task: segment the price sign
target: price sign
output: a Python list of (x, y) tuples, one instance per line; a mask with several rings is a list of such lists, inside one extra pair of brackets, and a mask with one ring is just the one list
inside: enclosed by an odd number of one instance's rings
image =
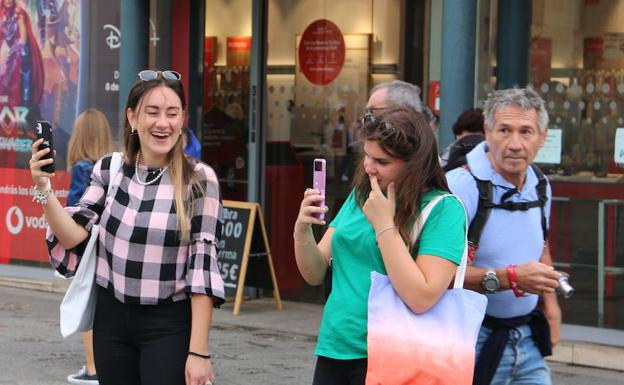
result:
[(232, 201), (225, 200), (223, 204), (223, 226), (219, 246), (218, 258), (220, 271), (225, 284), (226, 297), (235, 297), (234, 315), (238, 314), (242, 302), (243, 288), (246, 286), (273, 290), (273, 294), (279, 311), (282, 307), (273, 266), (268, 239), (260, 207), (257, 203)]

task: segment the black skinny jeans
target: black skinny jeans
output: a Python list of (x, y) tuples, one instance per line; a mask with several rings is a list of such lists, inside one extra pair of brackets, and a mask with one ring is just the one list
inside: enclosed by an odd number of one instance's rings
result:
[(191, 322), (191, 313), (190, 300), (181, 301), (159, 305), (129, 305), (121, 303), (108, 291), (99, 287), (93, 330), (95, 363), (100, 385), (185, 385), (185, 367), (189, 345)]
[(359, 359), (341, 360), (318, 356), (313, 381), (313, 385), (364, 385), (365, 383), (367, 368), (367, 358)]

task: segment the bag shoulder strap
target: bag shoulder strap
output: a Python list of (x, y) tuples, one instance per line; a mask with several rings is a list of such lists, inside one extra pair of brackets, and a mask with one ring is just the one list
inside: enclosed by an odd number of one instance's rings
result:
[(107, 196), (110, 196), (112, 188), (116, 187), (114, 182), (116, 176), (120, 170), (122, 165), (122, 161), (123, 155), (121, 152), (113, 152), (111, 157), (111, 161), (109, 171), (109, 183), (107, 187)]
[[(432, 210), (440, 201), (446, 197), (453, 197), (463, 206), (463, 204), (459, 198), (452, 194), (445, 194), (437, 196), (430, 201), (421, 212), (418, 219), (414, 224), (411, 235), (411, 246), (413, 247), (418, 238), (427, 219)], [(463, 288), (463, 283), (464, 281), (467, 263), (468, 247), (466, 240), (460, 264), (457, 269), (456, 276), (455, 274), (454, 288)], [(467, 225), (467, 216), (465, 222)], [(467, 233), (465, 228), (465, 234)]]

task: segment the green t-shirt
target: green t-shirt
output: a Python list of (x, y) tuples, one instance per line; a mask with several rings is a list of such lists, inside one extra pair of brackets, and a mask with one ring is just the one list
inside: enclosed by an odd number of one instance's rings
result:
[[(331, 242), (331, 251), (333, 262), (332, 291), (325, 306), (315, 354), (336, 359), (358, 359), (367, 357), (367, 304), (370, 287), (370, 275), (371, 271), (387, 274), (380, 251), (376, 243), (373, 229), (355, 200), (355, 193), (352, 192), (331, 224), (335, 229)], [(418, 253), (438, 256), (459, 264), (465, 247), (465, 211), (458, 199), (451, 197), (444, 197), (432, 210), (422, 230), (418, 243), (413, 252), (414, 258)], [(439, 190), (433, 190), (424, 194), (421, 209), (436, 196), (447, 192)]]

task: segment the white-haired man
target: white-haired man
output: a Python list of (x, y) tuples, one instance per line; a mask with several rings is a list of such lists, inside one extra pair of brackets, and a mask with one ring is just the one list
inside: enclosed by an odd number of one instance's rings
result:
[(400, 80), (394, 80), (390, 82), (381, 83), (375, 86), (371, 91), (369, 99), (367, 103), (367, 113), (374, 115), (378, 114), (389, 108), (404, 108), (413, 110), (422, 113), (422, 106), (420, 98), (420, 87)]
[(550, 371), (543, 357), (550, 354), (552, 345), (558, 342), (561, 319), (561, 313), (555, 294), (560, 274), (554, 270), (546, 239), (551, 200), (551, 189), (546, 177), (532, 163), (547, 136), (548, 116), (542, 99), (531, 89), (509, 89), (496, 91), (490, 95), (484, 106), (486, 140), (467, 155), (467, 165), (446, 173), (450, 190), (463, 200), (470, 224), (469, 237), (472, 262), (467, 269), (465, 287), (488, 295), (488, 305), (477, 343), (477, 360), (473, 384), (551, 384)]

